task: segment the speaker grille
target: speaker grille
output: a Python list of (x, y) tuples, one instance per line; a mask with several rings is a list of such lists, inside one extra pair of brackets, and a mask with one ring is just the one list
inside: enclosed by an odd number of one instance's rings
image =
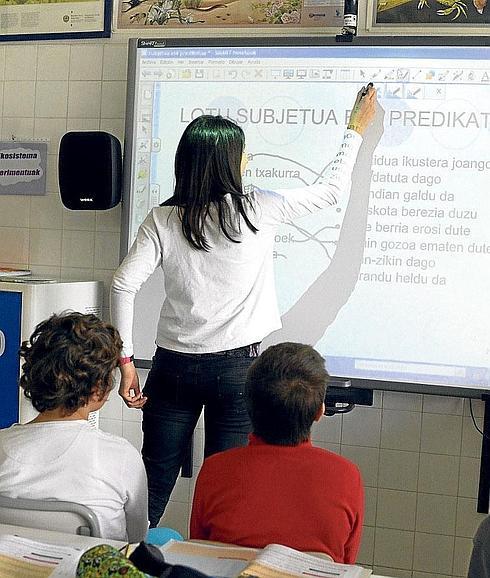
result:
[(85, 132), (68, 132), (61, 138), (58, 164), (60, 193), (63, 204), (68, 208), (74, 210), (99, 210), (112, 208), (119, 203), (121, 192), (122, 159), (120, 142), (115, 136), (103, 131), (89, 131)]

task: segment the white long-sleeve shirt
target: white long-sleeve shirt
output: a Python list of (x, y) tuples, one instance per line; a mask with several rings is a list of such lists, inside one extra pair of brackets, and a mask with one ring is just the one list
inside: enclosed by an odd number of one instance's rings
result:
[(0, 431), (0, 494), (7, 497), (33, 499), (72, 501), (89, 507), (97, 517), (103, 538), (134, 542), (145, 539), (148, 527), (147, 502), (147, 482), (143, 462), (138, 452), (127, 440), (94, 428), (85, 420), (68, 420), (15, 425)]
[(273, 268), (273, 251), (274, 237), (279, 225), (337, 203), (338, 198), (349, 191), (351, 175), (362, 139), (356, 131), (347, 130), (338, 153), (322, 178), (310, 186), (272, 191), (256, 189), (252, 195), (256, 212), (250, 211), (249, 216), (259, 231), (254, 234), (242, 221), (240, 243), (234, 243), (225, 238), (214, 220), (206, 219), (205, 236), (211, 247), (209, 252), (194, 249), (183, 235), (180, 220), (175, 209), (170, 206), (162, 206), (152, 209), (140, 227), (136, 238), (128, 254), (116, 272), (111, 287), (111, 319), (120, 332), (124, 343), (123, 356), (133, 355), (132, 333), (135, 295), (149, 276), (159, 267), (163, 268), (164, 284), (162, 291), (165, 295), (161, 310), (156, 339), (157, 346), (176, 351), (191, 353), (206, 353), (232, 349), (260, 341), (267, 335), (281, 326), (275, 291)]

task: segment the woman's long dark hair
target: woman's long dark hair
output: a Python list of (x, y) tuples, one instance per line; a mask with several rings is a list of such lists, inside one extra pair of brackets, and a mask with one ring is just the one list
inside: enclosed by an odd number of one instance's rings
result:
[[(175, 206), (182, 224), (182, 231), (185, 237), (195, 249), (208, 251), (210, 247), (205, 236), (204, 228), (206, 219), (210, 216), (210, 208), (214, 205), (217, 211), (218, 221), (221, 232), (232, 242), (241, 242), (236, 238), (241, 234), (240, 221), (242, 217), (248, 228), (255, 233), (258, 229), (252, 224), (247, 213), (247, 208), (253, 209), (253, 205), (243, 190), (241, 174), (241, 163), (245, 142), (243, 130), (233, 122), (220, 116), (204, 115), (193, 120), (186, 128), (178, 145), (175, 160), (175, 174), (176, 182), (173, 196), (162, 204), (162, 206)], [(231, 194), (231, 204), (224, 197)]]

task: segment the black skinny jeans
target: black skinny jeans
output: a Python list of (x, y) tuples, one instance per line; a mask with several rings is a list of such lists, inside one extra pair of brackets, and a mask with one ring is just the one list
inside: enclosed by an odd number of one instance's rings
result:
[(157, 348), (143, 394), (149, 398), (143, 409), (143, 444), (142, 453), (148, 479), (150, 527), (156, 527), (163, 514), (181, 467), (197, 421), (204, 405), (205, 433), (204, 457), (230, 448), (246, 445), (251, 427), (244, 397), (246, 372), (258, 353), (258, 344), (226, 352), (207, 354), (187, 354)]

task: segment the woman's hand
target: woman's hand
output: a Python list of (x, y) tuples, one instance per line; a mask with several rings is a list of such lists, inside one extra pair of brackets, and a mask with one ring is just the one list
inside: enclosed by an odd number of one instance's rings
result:
[(127, 363), (119, 367), (121, 374), (121, 380), (118, 394), (123, 398), (126, 405), (130, 408), (140, 409), (145, 405), (147, 398), (143, 396), (140, 388), (138, 375), (134, 363)]
[(358, 93), (350, 117), (348, 128), (356, 131), (361, 135), (363, 135), (365, 131), (374, 118), (375, 114), (377, 100), (376, 97), (376, 90), (370, 82), (367, 87), (363, 87)]

